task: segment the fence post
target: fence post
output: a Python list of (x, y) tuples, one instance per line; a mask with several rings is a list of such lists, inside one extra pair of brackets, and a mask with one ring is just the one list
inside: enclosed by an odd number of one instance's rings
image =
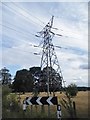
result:
[(61, 120), (61, 107), (58, 103), (57, 108), (57, 119), (60, 120)]
[(32, 116), (32, 111), (33, 107), (31, 104), (31, 114)]
[(48, 119), (50, 116), (50, 105), (48, 105)]
[(73, 105), (74, 113), (74, 117), (76, 117), (76, 106), (75, 101), (73, 101)]
[(45, 112), (44, 105), (41, 105), (41, 114)]

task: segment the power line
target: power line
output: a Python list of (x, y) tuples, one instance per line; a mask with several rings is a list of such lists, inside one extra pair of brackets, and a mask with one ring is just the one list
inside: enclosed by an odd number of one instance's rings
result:
[[(0, 24), (0, 25), (4, 26), (4, 27), (12, 30), (21, 34), (23, 33), (26, 34), (23, 32), (21, 32), (14, 29), (10, 27)], [(43, 48), (39, 46), (44, 42), (42, 40), (41, 43), (37, 46), (38, 45), (29, 44), (29, 45), (34, 47)], [(60, 49), (64, 48), (62, 49), (69, 49), (67, 48), (66, 48), (56, 45), (53, 46), (56, 47)], [(33, 33), (32, 35), (34, 35)]]
[[(25, 37), (26, 39), (30, 39), (29, 36), (27, 36), (24, 32), (18, 31), (15, 29), (4, 25), (0, 24), (1, 25), (6, 28), (14, 31)], [(36, 46), (38, 45), (31, 45), (35, 47), (39, 47), (41, 45)], [(36, 38), (34, 34), (31, 35), (34, 35), (35, 39)], [(16, 40), (15, 38), (14, 42)], [(21, 41), (23, 40), (18, 40)], [(24, 40), (25, 41), (26, 43), (26, 40)], [(29, 45), (31, 46), (30, 43)], [(22, 33), (23, 33), (23, 34), (22, 35)], [(24, 34), (25, 34), (25, 35), (24, 36)], [(13, 40), (13, 39), (12, 38), (12, 40)], [(29, 41), (27, 41), (27, 42), (28, 42)]]
[[(2, 24), (0, 24), (2, 26), (6, 28), (12, 30), (23, 35), (24, 36), (23, 34), (25, 34), (26, 37), (28, 35), (28, 33), (25, 33), (17, 30), (15, 29)], [(35, 36), (34, 34), (31, 34), (31, 35)], [(30, 38), (27, 38), (30, 39)], [(28, 36), (29, 37), (29, 36)]]
[[(28, 24), (25, 24), (25, 27), (23, 27), (24, 26), (24, 24), (11, 24), (11, 23), (5, 20), (3, 20), (3, 23), (6, 23), (13, 26), (16, 27), (24, 31), (25, 32), (30, 34), (33, 34), (32, 32), (36, 33), (37, 31), (35, 31), (34, 29), (30, 29), (29, 25)], [(27, 31), (27, 29), (32, 31), (32, 32)], [(18, 25), (20, 25), (19, 27)], [(25, 28), (27, 28), (26, 30)], [(27, 27), (28, 26), (28, 28)], [(34, 35), (35, 36), (35, 34)], [(28, 28), (29, 28), (29, 29)]]
[[(16, 12), (18, 12), (14, 9), (13, 9), (4, 3), (2, 4), (11, 9), (17, 14)], [(27, 17), (21, 13), (18, 13), (28, 19), (30, 19), (30, 20), (34, 22), (32, 23), (38, 24), (32, 20), (28, 17)], [(69, 36), (65, 36), (58, 34), (54, 34), (60, 37), (63, 36), (63, 37), (67, 37)], [(59, 29), (57, 28), (53, 28), (52, 26), (52, 29)], [(43, 26), (42, 27), (39, 23), (38, 26), (39, 24), (42, 28)], [(29, 22), (30, 22), (30, 21), (29, 20)], [(31, 34), (32, 34), (32, 33), (31, 32)]]
[[(44, 8), (46, 13), (51, 16), (55, 16), (54, 13), (52, 15), (48, 10), (47, 12), (47, 7), (46, 9), (44, 5), (43, 8)], [(57, 28), (52, 27), (52, 29), (59, 30), (63, 31), (63, 29)], [(45, 24), (45, 23), (44, 22), (44, 24)]]
[[(22, 16), (31, 23), (29, 20), (31, 20), (32, 22), (33, 23), (37, 25), (38, 24), (39, 26), (44, 27), (36, 22), (30, 19), (29, 17), (26, 17), (25, 15), (22, 14), (23, 14), (16, 11), (15, 9), (12, 8), (13, 8), (5, 4), (5, 3), (2, 3), (5, 6), (14, 11), (16, 15), (17, 13)], [(29, 19), (29, 20), (28, 19)]]
[(16, 49), (17, 51), (17, 49), (21, 51), (22, 52), (30, 53), (34, 55), (40, 55), (40, 51), (39, 53), (35, 52), (32, 52), (26, 51), (22, 49), (14, 47), (13, 48), (11, 47), (7, 47), (9, 48)]
[[(27, 31), (23, 31), (27, 33), (26, 34), (35, 36), (36, 35), (32, 33)], [(21, 29), (20, 27), (7, 22), (6, 20), (6, 22), (10, 25), (11, 25), (15, 27), (17, 27)]]
[[(46, 13), (51, 16), (52, 16), (53, 14), (58, 21), (60, 17), (57, 15), (57, 16), (53, 13), (49, 13), (51, 12), (46, 10), (48, 9), (44, 6), (42, 7), (44, 8)], [(73, 38), (76, 39), (81, 40), (81, 39), (73, 37), (68, 36), (64, 36), (63, 34), (63, 37)], [(59, 28), (56, 28), (56, 30), (67, 31)], [(76, 32), (71, 32), (74, 33)], [(53, 30), (53, 27), (52, 28)], [(58, 36), (59, 36), (59, 35), (58, 34)], [(55, 37), (56, 37), (56, 36), (55, 35)]]
[[(5, 25), (0, 24), (1, 25), (3, 26), (16, 32), (19, 32), (20, 34), (24, 33), (26, 36), (26, 34), (29, 35), (29, 34), (34, 36), (35, 38), (35, 35), (34, 34), (29, 32), (27, 33), (19, 31), (13, 28), (9, 27)], [(43, 42), (42, 40), (38, 46), (34, 45), (32, 46), (36, 47), (39, 47)], [(60, 46), (56, 46), (54, 47), (61, 48)], [(14, 25), (13, 25), (13, 26), (17, 27)], [(57, 35), (57, 34), (56, 33), (56, 35)]]
[[(44, 47), (40, 47), (43, 42), (42, 40), (39, 45), (31, 44), (31, 43), (27, 45), (34, 47), (34, 48), (38, 48), (42, 49)], [(69, 49), (58, 45), (54, 45), (54, 47), (61, 49)], [(16, 38), (14, 41), (17, 40), (18, 41)], [(22, 41), (21, 39), (20, 41)], [(12, 40), (13, 40), (13, 39), (12, 38)], [(25, 39), (25, 41), (26, 41), (26, 40)], [(28, 41), (27, 40), (27, 42), (28, 42)]]
[(28, 12), (25, 11), (27, 10), (21, 7), (22, 6), (18, 6), (14, 3), (16, 2), (11, 2), (17, 7), (18, 7), (29, 15), (33, 17), (39, 21), (44, 25), (46, 24), (42, 21), (42, 20), (35, 16), (30, 13), (30, 11)]
[[(37, 24), (37, 23), (32, 20), (28, 17), (27, 17), (21, 13), (18, 13), (21, 15), (25, 17), (26, 18), (28, 19), (26, 20), (30, 19), (33, 23)], [(17, 14), (16, 12), (18, 12), (14, 9), (13, 9), (4, 3), (1, 3), (11, 9)], [(64, 30), (56, 28), (51, 27), (53, 28), (51, 29), (55, 29), (59, 30), (64, 31)], [(43, 26), (39, 24), (37, 25), (40, 25), (42, 28)], [(56, 35), (60, 36), (62, 35), (57, 34)], [(68, 36), (62, 36), (64, 37), (70, 37)], [(32, 16), (36, 18), (38, 17)], [(16, 3), (11, 2), (14, 4)], [(28, 12), (27, 14), (29, 14)], [(56, 18), (58, 18), (57, 16)], [(74, 38), (73, 36), (72, 38)], [(77, 37), (76, 39), (78, 39)], [(81, 40), (80, 38), (79, 40)], [(15, 6), (16, 6), (16, 5), (15, 4)], [(51, 14), (50, 13), (50, 15), (51, 15)], [(39, 21), (40, 21), (40, 20), (39, 19)], [(30, 21), (29, 20), (29, 22), (30, 22)]]

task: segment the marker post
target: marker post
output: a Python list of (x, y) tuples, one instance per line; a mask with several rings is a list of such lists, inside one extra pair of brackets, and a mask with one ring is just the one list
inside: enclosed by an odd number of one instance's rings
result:
[(25, 117), (26, 107), (26, 101), (24, 99), (23, 104), (23, 117)]
[(58, 103), (57, 108), (57, 116), (58, 120), (61, 120), (61, 107)]
[(23, 111), (26, 111), (26, 101), (23, 101)]

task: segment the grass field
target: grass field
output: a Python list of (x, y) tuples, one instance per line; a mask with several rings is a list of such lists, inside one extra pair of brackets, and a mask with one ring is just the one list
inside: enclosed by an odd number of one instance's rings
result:
[[(80, 93), (79, 91), (77, 95), (74, 99), (73, 97), (73, 101), (75, 101), (76, 105), (76, 109), (77, 117), (80, 118), (88, 118), (88, 98), (89, 100), (88, 95), (90, 92), (89, 90), (89, 92), (87, 91), (81, 91)], [(51, 109), (50, 113), (51, 111), (51, 116), (49, 117), (55, 117), (57, 109), (57, 106), (50, 106), (50, 111)], [(55, 96), (59, 97), (58, 98), (58, 102), (60, 105), (60, 101), (63, 99), (61, 98), (66, 98), (66, 97), (63, 92), (61, 95), (58, 91), (57, 93), (56, 91)], [(62, 117), (64, 118), (68, 118), (69, 116), (69, 115), (66, 109), (61, 105), (62, 111)], [(35, 114), (36, 113), (40, 113), (41, 111), (41, 106), (36, 105), (38, 106), (33, 106), (33, 113)], [(22, 102), (26, 97), (33, 96), (33, 94), (31, 93), (26, 93), (22, 95), (20, 95), (21, 97), (21, 104)], [(45, 92), (41, 93), (37, 96), (47, 96), (47, 93), (43, 93)], [(45, 112), (42, 114), (47, 114), (47, 106), (45, 106)], [(52, 94), (51, 96), (53, 96)]]

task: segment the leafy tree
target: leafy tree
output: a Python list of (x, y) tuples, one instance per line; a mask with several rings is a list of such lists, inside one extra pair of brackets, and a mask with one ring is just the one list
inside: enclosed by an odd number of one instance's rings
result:
[(16, 91), (25, 93), (23, 92), (27, 91), (32, 91), (33, 89), (33, 82), (31, 73), (27, 70), (26, 69), (22, 69), (22, 70), (17, 71), (15, 76), (13, 84), (13, 89)]
[[(57, 90), (60, 90), (61, 88), (61, 84), (62, 86), (61, 81), (61, 75), (60, 77), (59, 73), (56, 72), (55, 69), (54, 69), (50, 67), (49, 68), (49, 83), (50, 91), (54, 91), (53, 92)], [(45, 83), (43, 84), (46, 85), (47, 83), (47, 67), (45, 67), (42, 72), (41, 82)], [(45, 87), (46, 89), (46, 86)]]
[(41, 70), (41, 68), (39, 67), (32, 67), (28, 70), (32, 73), (30, 74), (36, 74), (34, 75), (39, 74), (40, 74)]
[(11, 74), (10, 74), (8, 69), (5, 67), (0, 70), (0, 75), (2, 83), (3, 84), (10, 84), (10, 83), (12, 79), (11, 78)]
[(76, 85), (75, 84), (71, 84), (67, 87), (66, 94), (69, 94), (69, 96), (74, 97), (77, 95), (78, 91), (78, 89)]
[[(35, 90), (38, 91), (47, 91), (47, 67), (43, 68), (43, 69), (42, 71), (40, 67), (33, 67), (29, 69), (31, 70), (30, 71), (33, 77), (34, 84), (35, 82), (36, 84), (34, 86), (34, 92)], [(59, 72), (58, 74), (52, 67), (49, 67), (49, 88), (50, 92), (53, 91), (53, 92), (57, 90), (60, 90), (61, 86), (61, 83), (59, 82), (61, 79), (60, 74), (59, 76)]]
[(33, 90), (34, 96), (37, 96), (39, 93), (41, 87), (39, 83), (40, 83), (41, 69), (40, 67), (33, 67), (29, 69), (29, 71), (32, 75), (33, 83)]

